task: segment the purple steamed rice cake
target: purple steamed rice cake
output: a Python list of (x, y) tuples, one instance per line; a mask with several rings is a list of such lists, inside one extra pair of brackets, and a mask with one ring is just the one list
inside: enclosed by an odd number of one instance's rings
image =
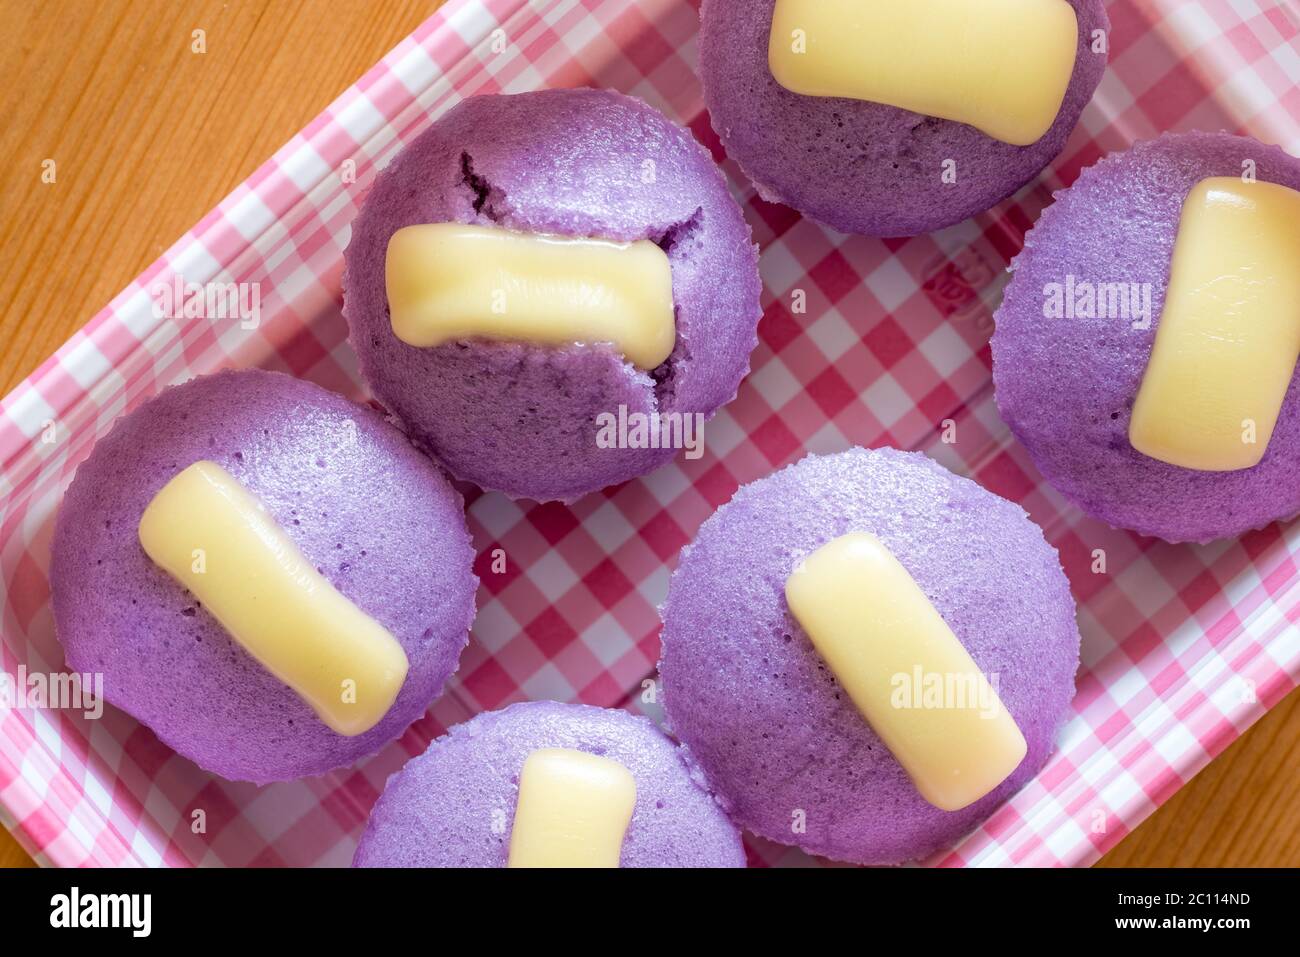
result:
[[(1043, 136), (1025, 147), (1003, 142), (970, 125), (859, 99), (801, 95), (778, 84), (769, 65), (768, 49), (776, 0), (703, 0), (698, 65), (712, 122), (727, 150), (766, 200), (785, 204), (841, 232), (888, 237), (914, 236), (947, 227), (993, 207), (1032, 179), (1059, 154), (1101, 80), (1107, 61), (1106, 51), (1093, 52), (1094, 34), (1111, 26), (1101, 0), (1067, 0), (1076, 12), (1079, 36), (1074, 69), (1055, 120)], [(988, 52), (988, 63), (1015, 53), (1003, 50)], [(942, 180), (944, 169), (955, 170), (955, 183)]]
[[(675, 448), (629, 446), (652, 444), (635, 435), (618, 448), (597, 443), (600, 418), (626, 409), (630, 422), (651, 422), (653, 413), (708, 416), (733, 397), (748, 367), (760, 312), (757, 254), (747, 225), (711, 155), (685, 130), (640, 101), (614, 92), (580, 89), (472, 97), (455, 106), (405, 148), (378, 178), (357, 219), (345, 257), (345, 312), (362, 373), (377, 398), (403, 423), (414, 441), (461, 479), (516, 497), (566, 501), (652, 471), (675, 456)], [(677, 343), (668, 359), (649, 372), (635, 367), (607, 343), (559, 347), (477, 337), (426, 347), (411, 346), (393, 332), (386, 286), (386, 253), (391, 236), (405, 226), (436, 223), (473, 224), (516, 232), (628, 242), (649, 239), (666, 251), (670, 268)]]
[(714, 800), (692, 777), (677, 748), (648, 719), (622, 711), (546, 701), (515, 704), (503, 710), (483, 713), (453, 728), (391, 778), (373, 810), (352, 863), (358, 867), (505, 867), (508, 859), (521, 770), (528, 756), (539, 749), (562, 748), (584, 751), (620, 762), (635, 778), (636, 800), (621, 850), (621, 867), (745, 867), (745, 857), (739, 833)]
[[(1149, 457), (1135, 450), (1129, 440), (1130, 416), (1151, 355), (1170, 278), (1171, 259), (1185, 197), (1198, 182), (1209, 177), (1240, 177), (1251, 163), (1258, 181), (1300, 190), (1300, 160), (1275, 147), (1225, 133), (1167, 134), (1101, 160), (1060, 193), (1026, 236), (1025, 247), (1012, 263), (1012, 277), (996, 315), (992, 344), (996, 398), (1000, 413), (1049, 483), (1086, 512), (1108, 524), (1174, 542), (1203, 542), (1237, 535), (1300, 512), (1300, 371), (1292, 380), (1262, 460), (1253, 467), (1232, 471), (1196, 471)], [(1084, 284), (1150, 292), (1134, 301), (1150, 321), (1101, 309), (1073, 309), (1071, 318), (1044, 318), (1047, 289), (1085, 289)]]
[[(668, 726), (739, 825), (761, 836), (834, 859), (864, 864), (897, 864), (924, 856), (964, 836), (1043, 767), (1068, 712), (1080, 646), (1072, 596), (1056, 552), (1019, 507), (944, 469), (919, 453), (860, 449), (811, 457), (742, 488), (701, 527), (694, 541), (684, 549), (663, 609), (661, 677)], [(1025, 739), (1027, 755), (999, 786), (959, 811), (944, 811), (929, 803), (841, 686), (786, 605), (785, 580), (810, 554), (850, 531), (873, 533), (905, 568), (984, 675), (998, 675), (997, 693)]]
[[(148, 726), (172, 749), (224, 778), (262, 783), (314, 775), (354, 763), (399, 736), (441, 692), (468, 639), (477, 582), (461, 498), (440, 471), (380, 415), (323, 388), (279, 373), (252, 370), (199, 377), (165, 391), (118, 421), (81, 464), (59, 510), (54, 534), (51, 574), (56, 631), (72, 670), (104, 673), (104, 697)], [(146, 555), (137, 532), (146, 506), (181, 471), (203, 459), (221, 466), (251, 492), (290, 539), (334, 587), (392, 634), (409, 659), (409, 669), (393, 704), (373, 728), (350, 738), (330, 729), (303, 699), (250, 655), (185, 587)]]

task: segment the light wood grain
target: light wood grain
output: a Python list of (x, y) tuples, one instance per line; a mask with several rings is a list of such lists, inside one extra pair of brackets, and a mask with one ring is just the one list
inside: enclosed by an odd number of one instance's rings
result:
[[(0, 394), (8, 392), (195, 222), (438, 6), (437, 0), (97, 0), (0, 0), (0, 178), (0, 310)], [(1292, 695), (1106, 857), (1105, 865), (1299, 865), (1300, 849), (1300, 697)], [(0, 830), (0, 867), (28, 862), (11, 837)], [(206, 30), (207, 53), (190, 52), (194, 29)], [(41, 163), (56, 161), (56, 183), (41, 184)]]
[[(10, 390), (209, 210), (441, 4), (432, 0), (36, 0), (0, 0), (0, 93), (4, 98), (0, 138), (0, 250), (0, 286), (4, 299), (0, 328), (0, 394)], [(42, 162), (55, 160), (56, 183), (41, 183)], [(195, 29), (205, 30), (206, 53), (190, 52)]]
[(0, 830), (0, 868), (17, 868), (34, 867), (35, 863), (31, 859), (8, 832)]
[(1300, 692), (1293, 692), (1259, 721), (1101, 860), (1100, 867), (1224, 867), (1300, 866), (1300, 713)]

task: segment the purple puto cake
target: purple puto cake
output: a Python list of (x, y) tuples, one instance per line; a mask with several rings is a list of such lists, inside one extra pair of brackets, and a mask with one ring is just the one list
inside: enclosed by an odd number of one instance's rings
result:
[[(451, 729), (389, 780), (362, 836), (352, 864), (358, 867), (492, 867), (519, 866), (521, 782), (527, 780), (526, 766), (535, 755), (557, 749), (599, 757), (621, 766), (635, 786), (624, 813), (625, 828), (612, 860), (622, 867), (745, 867), (745, 857), (738, 831), (714, 800), (692, 777), (677, 748), (644, 717), (590, 706), (541, 701), (516, 704), (499, 711), (482, 713)], [(559, 823), (580, 833), (585, 825), (560, 818)], [(540, 811), (563, 814), (565, 808), (550, 806)], [(581, 794), (570, 799), (581, 806)]]
[[(51, 584), (57, 634), (72, 670), (104, 674), (104, 697), (151, 728), (165, 744), (202, 767), (228, 779), (262, 783), (314, 775), (354, 763), (400, 735), (440, 693), (468, 639), (477, 583), (462, 501), (443, 474), (382, 416), (323, 388), (279, 373), (249, 370), (212, 374), (169, 388), (118, 421), (79, 468), (58, 513), (52, 548)], [(321, 607), (326, 614), (375, 629), (408, 667), (386, 710), (377, 711), (368, 730), (335, 731), (297, 691), (270, 671), (226, 625), (239, 619), (273, 622), (286, 633)], [(281, 623), (269, 574), (230, 586), (233, 554), (209, 532), (202, 542), (205, 578), (227, 588), (212, 611), (146, 548), (146, 520), (197, 462), (232, 483), (224, 492), (252, 495), (254, 529), (265, 536), (281, 533), (292, 543), (267, 557), (247, 552), (245, 558), (288, 568), (313, 591), (304, 604), (287, 606), (291, 624)], [(217, 509), (182, 506), (165, 530), (187, 535)], [(309, 647), (300, 656), (309, 667), (323, 662), (329, 649)], [(191, 551), (182, 537), (187, 571)]]
[[(1039, 126), (1046, 131), (1023, 146), (997, 138), (972, 125), (862, 98), (830, 95), (808, 95), (778, 81), (769, 58), (777, 0), (703, 0), (698, 64), (712, 123), (727, 149), (766, 200), (785, 204), (841, 232), (887, 237), (912, 236), (944, 228), (990, 208), (1030, 181), (1059, 154), (1101, 80), (1106, 64), (1109, 21), (1101, 0), (1068, 0), (1078, 26), (1072, 72), (1061, 72), (1059, 110)], [(1021, 34), (1014, 8), (997, 52), (970, 53), (973, 71), (995, 63), (1001, 68), (1032, 49), (1035, 39)], [(882, 49), (912, 49), (916, 37), (887, 38)], [(808, 57), (820, 55), (815, 36), (809, 39)], [(846, 43), (855, 43), (850, 22), (841, 33)], [(792, 12), (786, 20), (798, 25), (807, 14)], [(958, 89), (966, 85), (949, 78), (942, 85)], [(904, 90), (916, 86), (910, 79), (902, 79)], [(865, 7), (852, 16), (866, 16)]]
[[(732, 398), (747, 369), (761, 311), (757, 255), (747, 224), (709, 153), (685, 130), (639, 100), (613, 92), (579, 89), (471, 97), (454, 107), (404, 149), (377, 179), (356, 220), (345, 256), (345, 312), (362, 373), (377, 398), (402, 422), (414, 441), (459, 478), (513, 497), (566, 501), (652, 471), (672, 458), (683, 443), (654, 440), (687, 419), (699, 423)], [(655, 245), (671, 274), (669, 351), (638, 365), (601, 336), (546, 344), (508, 336), (465, 333), (426, 347), (398, 336), (389, 295), (390, 244), (399, 230), (433, 224), (462, 224), (509, 236)], [(602, 437), (601, 426), (616, 420), (632, 426)], [(441, 307), (433, 305), (424, 318), (437, 321)], [(443, 265), (453, 281), (465, 269)]]
[[(737, 823), (760, 836), (833, 859), (865, 864), (897, 864), (925, 856), (968, 833), (1044, 766), (1072, 699), (1080, 644), (1073, 600), (1056, 552), (1022, 510), (917, 453), (856, 448), (836, 455), (814, 456), (743, 487), (701, 527), (672, 577), (663, 615), (661, 674), (667, 725)], [(854, 669), (878, 669), (872, 680), (903, 681), (913, 666), (891, 675), (871, 657), (910, 627), (894, 600), (904, 587), (915, 590), (930, 630), (946, 627), (951, 648), (989, 681), (1022, 739), (985, 786), (959, 810), (943, 810), (914, 770), (896, 726), (861, 708)], [(896, 562), (895, 578), (854, 580), (839, 601), (846, 605), (850, 660), (833, 656), (821, 622), (796, 600), (794, 586), (837, 542), (872, 541)], [(928, 717), (901, 701), (889, 721)], [(871, 592), (878, 585), (886, 591), (855, 610), (855, 591)], [(957, 717), (962, 703), (937, 700), (935, 715), (946, 702)], [(922, 659), (904, 644), (904, 657)]]
[[(1173, 259), (1185, 202), (1197, 184), (1213, 176), (1239, 179), (1249, 170), (1256, 182), (1300, 190), (1300, 161), (1276, 147), (1224, 133), (1167, 134), (1100, 160), (1057, 196), (1026, 237), (997, 315), (992, 344), (996, 398), (1002, 416), (1047, 480), (1068, 499), (1103, 522), (1174, 542), (1203, 542), (1236, 535), (1300, 513), (1300, 373), (1282, 381), (1275, 427), (1256, 465), (1220, 471), (1195, 469), (1139, 452), (1131, 440), (1135, 404), (1152, 361), (1154, 344), (1162, 326)], [(1218, 392), (1210, 372), (1183, 398), (1190, 409), (1207, 408)], [(1063, 289), (1071, 308), (1048, 311)], [(1096, 297), (1089, 308), (1085, 291)]]

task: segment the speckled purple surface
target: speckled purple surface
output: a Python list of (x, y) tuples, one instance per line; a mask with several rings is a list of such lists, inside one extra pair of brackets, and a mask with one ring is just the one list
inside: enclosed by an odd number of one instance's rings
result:
[(636, 778), (637, 802), (622, 848), (621, 867), (745, 867), (745, 857), (739, 833), (710, 795), (694, 782), (677, 748), (647, 719), (616, 710), (545, 701), (516, 704), (500, 711), (483, 713), (452, 729), (390, 779), (371, 816), (354, 857), (354, 867), (504, 867), (507, 861), (520, 772), (528, 755), (539, 748), (574, 748), (620, 761)]
[[(1058, 155), (1103, 76), (1107, 55), (1091, 52), (1092, 31), (1110, 29), (1101, 0), (1069, 0), (1078, 15), (1080, 39), (1074, 72), (1055, 123), (1039, 141), (1022, 148), (998, 141), (969, 125), (925, 116), (885, 105), (843, 98), (803, 96), (782, 88), (772, 76), (768, 63), (768, 46), (775, 0), (703, 0), (698, 64), (713, 125), (726, 147), (765, 198), (788, 205), (840, 231), (877, 236), (912, 236), (943, 228), (990, 208), (1025, 184)], [(942, 184), (940, 177), (945, 159), (956, 160), (956, 184)]]
[[(838, 860), (875, 864), (898, 864), (952, 843), (984, 819), (1044, 765), (1072, 697), (1080, 643), (1073, 600), (1056, 552), (1019, 507), (944, 469), (919, 453), (856, 449), (835, 455), (811, 457), (743, 488), (701, 527), (695, 541), (684, 550), (663, 613), (661, 674), (668, 724), (740, 825), (762, 836)], [(905, 772), (841, 689), (785, 605), (784, 583), (797, 564), (820, 546), (850, 531), (874, 532), (905, 566), (985, 674), (998, 674), (998, 692), (1026, 738), (1029, 753), (1015, 772), (990, 794), (959, 812), (944, 812), (924, 801)], [(806, 834), (792, 832), (798, 811), (806, 814)]]
[[(1012, 262), (1012, 278), (998, 312), (992, 343), (997, 404), (1001, 414), (1048, 481), (1079, 507), (1109, 524), (1172, 541), (1205, 541), (1237, 535), (1300, 511), (1300, 373), (1293, 379), (1263, 460), (1253, 468), (1230, 472), (1196, 472), (1146, 457), (1132, 448), (1128, 438), (1130, 412), (1148, 363), (1163, 304), (1183, 201), (1195, 183), (1209, 176), (1240, 176), (1246, 159), (1255, 161), (1258, 179), (1300, 190), (1300, 161), (1276, 147), (1224, 133), (1165, 135), (1099, 161), (1059, 194), (1026, 237), (1024, 251)], [(1077, 282), (1151, 284), (1152, 321), (1149, 330), (1134, 329), (1130, 318), (1044, 319), (1044, 288), (1069, 276)]]
[[(750, 231), (709, 154), (687, 132), (644, 103), (618, 93), (592, 90), (554, 90), (510, 96), (474, 96), (451, 110), (404, 150), (376, 183), (355, 223), (346, 256), (345, 310), (361, 369), (377, 398), (405, 424), (412, 437), (460, 478), (516, 497), (565, 501), (651, 471), (674, 456), (674, 450), (597, 448), (597, 416), (604, 412), (713, 412), (732, 397), (746, 372), (760, 314), (757, 256)], [(672, 270), (678, 341), (672, 357), (650, 375), (635, 369), (606, 345), (557, 349), (479, 339), (427, 349), (411, 347), (394, 337), (387, 310), (384, 263), (388, 240), (397, 229), (411, 224), (449, 221), (498, 225), (519, 231), (631, 241), (650, 238), (667, 250)]]
[[(170, 388), (119, 421), (79, 468), (57, 515), (50, 576), (57, 633), (73, 670), (103, 673), (105, 698), (149, 726), (171, 748), (222, 777), (261, 783), (317, 774), (352, 763), (395, 738), (424, 713), (455, 669), (474, 614), (473, 554), (460, 497), (439, 470), (380, 415), (312, 384), (275, 373), (253, 370), (210, 375)], [(186, 589), (150, 560), (137, 540), (139, 519), (151, 498), (177, 473), (202, 458), (218, 463), (245, 485), (336, 588), (392, 632), (411, 661), (408, 677), (391, 710), (373, 729), (354, 738), (343, 737), (325, 726), (306, 703), (244, 651)]]

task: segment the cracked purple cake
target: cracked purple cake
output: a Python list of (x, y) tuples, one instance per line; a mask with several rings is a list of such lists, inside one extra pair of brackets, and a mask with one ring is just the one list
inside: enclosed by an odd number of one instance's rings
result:
[(1300, 324), (1300, 160), (1275, 147), (1225, 133), (1168, 134), (1103, 159), (1087, 170), (1041, 216), (1014, 262), (992, 338), (996, 398), (1000, 413), (1048, 481), (1081, 509), (1109, 524), (1175, 542), (1203, 542), (1237, 535), (1300, 512), (1300, 375), (1296, 371)]
[(965, 835), (1036, 774), (1048, 759), (1072, 698), (1080, 644), (1071, 592), (1056, 552), (1021, 509), (916, 453), (860, 449), (811, 457), (742, 488), (706, 522), (683, 552), (663, 609), (661, 676), (668, 727), (739, 825), (763, 837), (830, 858), (866, 864), (896, 864), (925, 856)]
[(499, 867), (512, 866), (745, 867), (740, 834), (711, 796), (694, 781), (677, 748), (644, 717), (583, 705), (542, 701), (516, 704), (499, 711), (482, 713), (453, 728), (391, 778), (373, 810), (354, 857), (355, 867)]
[(277, 373), (252, 370), (213, 374), (171, 387), (118, 421), (80, 466), (58, 513), (52, 548), (51, 579), (56, 630), (71, 669), (104, 674), (104, 697), (145, 724), (177, 752), (224, 778), (262, 783), (318, 774), (356, 762), (399, 736), (440, 693), (468, 639), (477, 583), (461, 498), (440, 471), (379, 414), (315, 385)]
[(378, 178), (356, 221), (346, 254), (345, 313), (363, 377), (416, 443), (460, 478), (513, 497), (566, 501), (652, 471), (673, 457), (683, 434), (732, 398), (746, 372), (760, 314), (757, 254), (744, 220), (711, 156), (686, 131), (638, 100), (613, 92), (583, 89), (472, 97), (457, 105), (411, 143)]
[(912, 3), (867, 5), (839, 0), (703, 0), (698, 65), (712, 122), (727, 149), (766, 200), (783, 203), (842, 232), (889, 237), (913, 236), (946, 227), (992, 207), (1031, 180), (1060, 153), (1106, 70), (1109, 21), (1101, 0), (991, 0), (972, 6), (964, 0), (916, 0)]

